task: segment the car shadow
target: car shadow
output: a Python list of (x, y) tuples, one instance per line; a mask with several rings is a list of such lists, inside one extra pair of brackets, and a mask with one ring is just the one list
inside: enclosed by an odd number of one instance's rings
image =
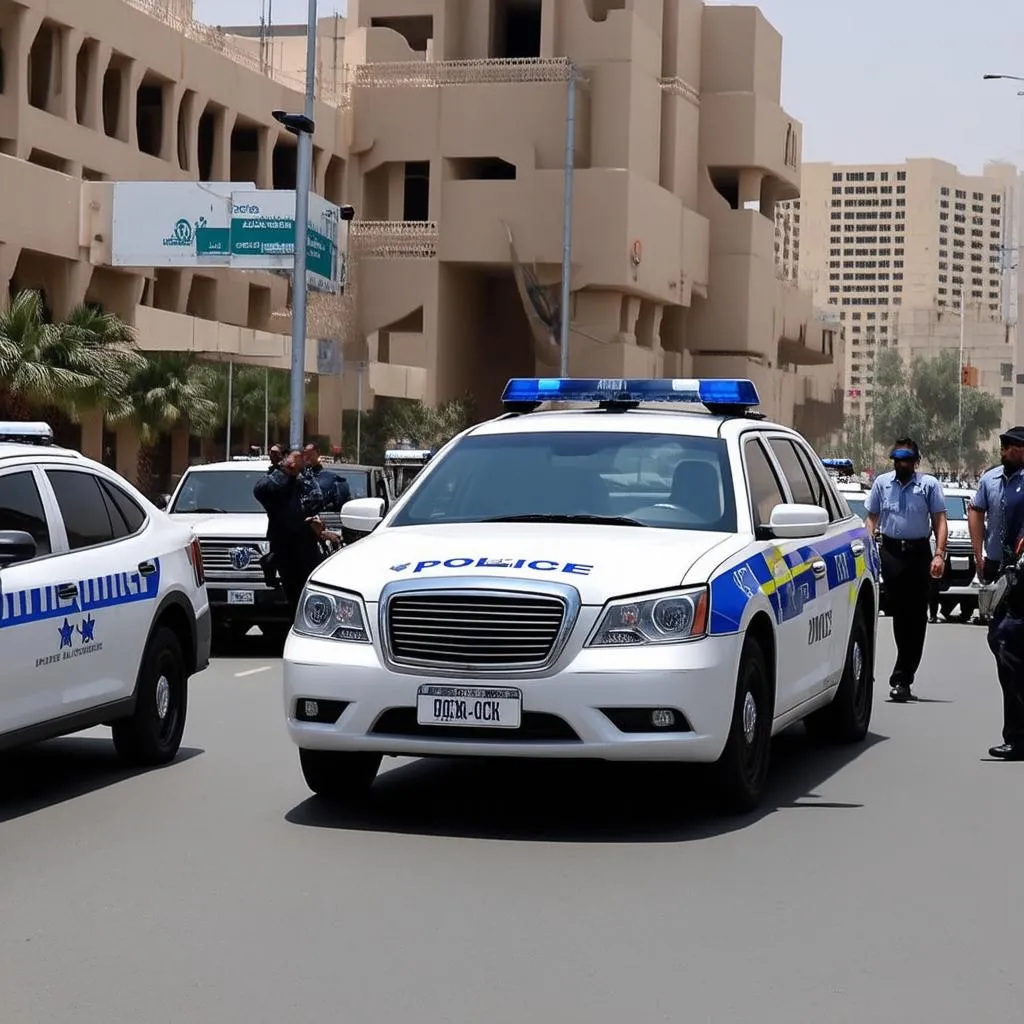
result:
[(168, 765), (154, 768), (128, 766), (117, 756), (110, 739), (102, 737), (68, 736), (0, 755), (0, 824), (105, 788), (153, 771), (170, 769), (203, 753), (200, 748), (182, 747), (176, 759)]
[(211, 650), (211, 657), (218, 659), (226, 658), (235, 659), (262, 658), (279, 659), (283, 654), (284, 638), (272, 634), (266, 635), (256, 627), (247, 634), (240, 636), (215, 634)]
[(747, 815), (723, 815), (714, 802), (706, 768), (701, 766), (541, 760), (422, 759), (378, 775), (367, 801), (356, 809), (342, 808), (313, 796), (291, 809), (285, 816), (290, 823), (309, 827), (492, 840), (591, 843), (611, 842), (662, 843), (693, 841), (744, 828), (781, 809), (858, 809), (862, 804), (824, 801), (815, 793), (821, 784), (888, 737), (871, 732), (863, 744), (841, 747), (824, 747), (813, 742), (799, 725), (775, 737), (768, 785), (759, 809)]

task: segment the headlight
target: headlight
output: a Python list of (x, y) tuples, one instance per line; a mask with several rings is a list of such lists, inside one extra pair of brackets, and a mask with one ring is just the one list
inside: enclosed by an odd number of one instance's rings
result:
[(666, 593), (651, 597), (616, 600), (607, 605), (598, 625), (587, 644), (588, 647), (619, 647), (678, 642), (699, 638), (705, 634), (707, 625), (708, 593), (706, 587), (698, 590)]
[(370, 643), (363, 602), (357, 594), (330, 591), (307, 585), (301, 596), (294, 624), (295, 631), (300, 634), (349, 642)]

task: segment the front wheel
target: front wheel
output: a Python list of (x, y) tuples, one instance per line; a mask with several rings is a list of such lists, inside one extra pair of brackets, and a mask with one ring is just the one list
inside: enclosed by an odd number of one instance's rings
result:
[(744, 641), (740, 662), (732, 722), (725, 748), (715, 767), (717, 786), (724, 806), (731, 811), (743, 813), (753, 810), (760, 802), (768, 775), (774, 707), (767, 663), (762, 647), (755, 638), (748, 636)]
[(300, 749), (299, 754), (301, 770), (307, 785), (313, 793), (320, 797), (339, 803), (354, 803), (367, 796), (381, 764), (382, 755), (370, 752), (342, 752)]
[(808, 731), (814, 737), (830, 742), (843, 744), (860, 742), (867, 736), (873, 705), (873, 663), (869, 633), (862, 609), (857, 609), (849, 638), (843, 673), (832, 703), (808, 716), (806, 723)]
[(121, 757), (135, 765), (152, 766), (170, 762), (178, 754), (186, 722), (188, 673), (180, 642), (176, 634), (165, 626), (159, 626), (151, 637), (144, 653), (136, 686), (136, 705), (133, 715), (112, 724), (112, 735), (115, 748)]

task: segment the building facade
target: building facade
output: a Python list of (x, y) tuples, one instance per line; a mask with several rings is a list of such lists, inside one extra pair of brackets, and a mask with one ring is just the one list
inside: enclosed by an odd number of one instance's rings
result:
[[(322, 433), (338, 437), (343, 410), (383, 395), (436, 402), (471, 393), (481, 414), (495, 412), (505, 379), (556, 369), (569, 72), (576, 74), (569, 372), (584, 376), (694, 375), (751, 377), (758, 384), (767, 413), (822, 438), (841, 423), (842, 340), (835, 324), (816, 315), (811, 297), (775, 273), (775, 206), (801, 195), (801, 126), (780, 107), (781, 39), (755, 8), (706, 7), (698, 0), (504, 0), (469, 5), (455, 0), (350, 0), (348, 17), (320, 21), (312, 188), (328, 200), (356, 207), (345, 296), (311, 301), (309, 334), (341, 340), (342, 375), (316, 377), (315, 344), (306, 347)], [(112, 180), (254, 181), (259, 188), (295, 188), (295, 141), (270, 117), (272, 109), (300, 110), (305, 39), (294, 26), (215, 30), (193, 22), (189, 0), (0, 0), (0, 174), (0, 273), (7, 288), (42, 287), (56, 316), (87, 299), (133, 322), (144, 350), (191, 350), (202, 357), (288, 366), (288, 280), (270, 273), (110, 267)], [(102, 419), (94, 416), (83, 428), (83, 448), (92, 454), (105, 442)], [(119, 469), (134, 466), (134, 442), (126, 429), (117, 438)]]
[(1021, 422), (1024, 411), (1024, 387), (1017, 326), (1022, 280), (1020, 269), (1022, 179), (1014, 165), (989, 163), (980, 176), (962, 175), (954, 165), (931, 159), (915, 159), (899, 165), (862, 165), (804, 164), (801, 198), (781, 205), (776, 217), (776, 256), (779, 275), (812, 291), (817, 302), (837, 308), (847, 339), (844, 385), (846, 415), (871, 418), (874, 360), (880, 349), (898, 346), (906, 359), (959, 347), (963, 306), (964, 360), (977, 371), (978, 385), (1002, 400), (1004, 425)]

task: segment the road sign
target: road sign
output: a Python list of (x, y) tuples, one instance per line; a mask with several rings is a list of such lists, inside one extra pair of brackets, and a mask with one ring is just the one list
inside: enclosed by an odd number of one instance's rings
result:
[[(230, 230), (231, 264), (235, 268), (290, 270), (294, 263), (295, 191), (237, 191), (232, 194)], [(343, 235), (347, 241), (347, 223), (341, 220), (339, 208), (312, 193), (309, 198), (309, 218), (307, 232), (307, 281), (310, 289), (322, 291), (336, 291), (340, 281), (340, 244)]]
[(230, 197), (235, 190), (250, 191), (255, 186), (248, 182), (175, 182), (128, 181), (113, 183), (111, 261), (114, 266), (137, 267), (230, 267)]

